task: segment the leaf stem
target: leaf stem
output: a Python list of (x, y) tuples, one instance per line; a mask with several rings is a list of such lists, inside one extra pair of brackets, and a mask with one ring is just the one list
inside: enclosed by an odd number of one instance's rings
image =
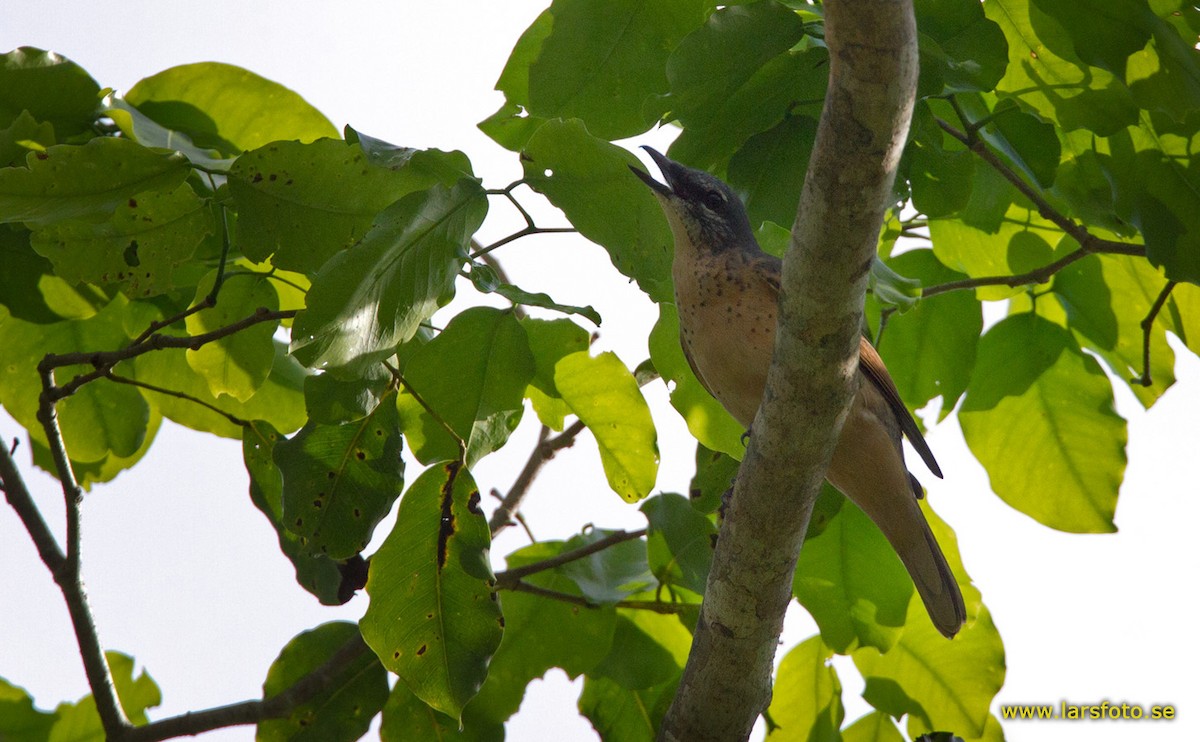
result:
[(525, 577), (581, 559), (620, 543), (641, 538), (647, 534), (648, 529), (643, 528), (632, 531), (617, 531), (599, 540), (543, 560), (500, 572), (495, 575), (497, 589), (515, 589), (513, 586)]
[(460, 435), (456, 433), (446, 420), (431, 407), (426, 401), (406, 379), (400, 371), (385, 361), (384, 364), (392, 375), (418, 403), (445, 431), (456, 443), (459, 450), (459, 462), (466, 464), (467, 443)]
[(196, 397), (182, 392), (157, 386), (152, 384), (116, 374), (110, 370), (105, 374), (105, 378), (116, 383), (124, 384), (184, 400), (200, 405), (225, 418), (235, 426), (244, 427), (249, 426), (248, 422), (232, 414), (227, 412), (212, 404)]
[(521, 592), (589, 608), (598, 608), (610, 605), (620, 608), (651, 611), (663, 614), (678, 614), (689, 608), (688, 604), (667, 603), (656, 601), (622, 600), (612, 604), (595, 603), (582, 596), (543, 588), (523, 581), (519, 581), (504, 589), (514, 592)]
[(1131, 383), (1139, 384), (1144, 387), (1149, 387), (1153, 384), (1150, 365), (1151, 351), (1151, 332), (1156, 319), (1176, 285), (1176, 281), (1168, 280), (1147, 314), (1143, 319), (1140, 324), (1143, 335), (1143, 371), (1141, 375), (1132, 379)]

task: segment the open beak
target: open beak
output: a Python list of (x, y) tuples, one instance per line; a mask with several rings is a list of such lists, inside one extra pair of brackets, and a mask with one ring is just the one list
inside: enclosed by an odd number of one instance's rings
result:
[(677, 165), (665, 156), (648, 146), (642, 146), (658, 166), (668, 184), (664, 184), (657, 181), (650, 175), (642, 169), (631, 165), (630, 170), (660, 197), (669, 198), (675, 194), (670, 184), (672, 180), (672, 171)]

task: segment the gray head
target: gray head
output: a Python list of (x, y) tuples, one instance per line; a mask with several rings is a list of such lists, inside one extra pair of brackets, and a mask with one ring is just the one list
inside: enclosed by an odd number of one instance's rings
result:
[(758, 249), (744, 205), (734, 191), (726, 184), (709, 173), (681, 165), (649, 147), (643, 147), (659, 167), (667, 184), (659, 183), (643, 170), (631, 166), (631, 170), (655, 193), (670, 223), (678, 246), (684, 237), (697, 249), (716, 252), (734, 249)]

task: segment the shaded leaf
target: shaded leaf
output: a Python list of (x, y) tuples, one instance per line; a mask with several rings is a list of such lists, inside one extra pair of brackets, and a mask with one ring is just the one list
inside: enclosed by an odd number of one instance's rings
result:
[(25, 45), (0, 56), (0, 126), (6, 127), (25, 110), (36, 120), (52, 124), (60, 140), (87, 131), (96, 117), (99, 100), (100, 87), (85, 70), (75, 63), (55, 53)]
[[(155, 681), (144, 671), (135, 678), (133, 657), (109, 650), (105, 654), (119, 701), (129, 720), (136, 725), (145, 725), (148, 721), (146, 709), (161, 705), (161, 693)], [(49, 734), (49, 742), (104, 742), (107, 738), (102, 726), (93, 696), (87, 695), (75, 704), (61, 703), (56, 710), (58, 718)]]
[[(581, 594), (593, 602), (601, 604), (614, 603), (654, 586), (654, 579), (648, 568), (646, 542), (639, 538), (618, 543), (556, 568), (558, 573), (570, 579), (578, 588)], [(563, 551), (571, 551), (588, 545), (612, 535), (615, 531), (593, 528), (568, 540), (563, 547)]]
[(995, 22), (985, 17), (981, 4), (973, 0), (915, 0), (914, 10), (921, 33), (921, 74), (924, 79), (929, 73), (928, 66), (933, 68), (941, 85), (934, 89), (922, 89), (923, 94), (929, 95), (976, 90), (990, 91), (1004, 75), (1008, 63), (1007, 44), (1004, 33)]
[(345, 602), (341, 598), (342, 574), (337, 562), (322, 555), (312, 555), (302, 543), (301, 538), (286, 527), (283, 520), (283, 477), (273, 460), (274, 446), (284, 437), (268, 423), (258, 419), (243, 428), (243, 459), (250, 481), (249, 490), (251, 501), (269, 520), (276, 532), (281, 551), (294, 565), (297, 582), (326, 605), (336, 605)]
[(568, 319), (546, 320), (524, 317), (520, 322), (525, 329), (530, 349), (535, 361), (535, 373), (525, 393), (542, 424), (560, 432), (563, 428), (565, 416), (571, 412), (570, 408), (562, 399), (554, 383), (554, 370), (557, 362), (567, 355), (587, 349), (590, 341), (588, 332)]
[[(404, 392), (399, 399), (402, 429), (416, 457), (423, 463), (444, 459), (457, 459), (460, 455), (458, 442), (442, 427), (447, 424), (466, 445), (466, 463), (470, 466), (487, 454), (502, 447), (521, 419), (524, 392), (534, 374), (535, 364), (522, 326), (511, 312), (487, 307), (476, 307), (464, 311), (453, 319), (440, 334), (415, 352), (404, 367)], [(413, 391), (437, 414), (434, 418), (414, 395)]]
[(525, 177), (529, 184), (561, 209), (580, 234), (605, 248), (617, 270), (635, 281), (655, 301), (671, 301), (670, 273), (672, 244), (669, 228), (658, 204), (648, 189), (628, 168), (632, 165), (640, 166), (639, 161), (628, 152), (591, 135), (580, 120), (554, 121), (539, 127), (525, 146), (523, 161)]
[(334, 559), (347, 559), (361, 552), (370, 540), (376, 525), (388, 513), (403, 487), (404, 464), (401, 458), (402, 439), (394, 400), (386, 395), (370, 415), (358, 421), (336, 425), (307, 423), (293, 438), (278, 443), (274, 450), (274, 460), (283, 476), (283, 524), (300, 538), (309, 554), (321, 554)]
[(477, 693), (487, 674), (487, 663), (501, 642), (503, 620), (492, 589), (494, 580), (488, 560), (489, 533), (479, 505), (479, 492), (469, 472), (453, 461), (432, 466), (411, 485), (401, 502), (395, 527), (371, 560), (367, 589), (371, 602), (360, 624), (363, 636), (388, 669), (400, 675), (402, 681), (425, 703), (459, 721), (465, 704)]
[(892, 719), (885, 713), (875, 711), (860, 718), (842, 732), (842, 742), (905, 742), (905, 738), (898, 729)]
[(34, 707), (32, 699), (24, 689), (13, 685), (0, 678), (0, 737), (9, 742), (46, 742), (51, 729), (58, 717), (57, 712), (49, 713), (38, 710)]
[[(355, 661), (347, 664), (328, 680), (324, 690), (310, 701), (292, 707), (283, 718), (261, 720), (257, 726), (256, 741), (261, 742), (351, 742), (365, 735), (375, 715), (383, 708), (389, 694), (387, 672), (374, 655), (364, 651)], [(358, 626), (349, 622), (330, 622), (299, 634), (284, 647), (269, 669), (263, 688), (263, 698), (283, 692), (321, 666), (358, 634)]]
[(647, 500), (640, 508), (649, 523), (647, 546), (650, 569), (661, 584), (678, 584), (698, 594), (704, 593), (717, 533), (716, 526), (681, 495), (670, 493), (664, 493)]
[(663, 109), (655, 105), (654, 97), (667, 91), (668, 85), (664, 69), (669, 53), (682, 37), (702, 23), (709, 3), (705, 0), (683, 0), (671, 3), (646, 3), (639, 0), (614, 0), (601, 4), (578, 0), (556, 0), (551, 6), (552, 24), (528, 70), (528, 108), (532, 114), (546, 118), (580, 118), (596, 136), (610, 140), (631, 136), (648, 130)]
[(121, 204), (145, 191), (171, 192), (182, 183), (189, 171), (188, 161), (182, 156), (149, 149), (126, 139), (96, 138), (81, 146), (58, 145), (28, 155), (25, 167), (0, 168), (0, 221), (7, 223), (47, 224), (74, 218), (109, 216)]

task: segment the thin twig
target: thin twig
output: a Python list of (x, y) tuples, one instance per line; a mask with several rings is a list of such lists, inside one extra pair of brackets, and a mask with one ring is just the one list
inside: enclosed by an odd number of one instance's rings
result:
[(547, 559), (500, 572), (495, 575), (497, 589), (515, 589), (511, 587), (527, 576), (557, 567), (586, 557), (620, 543), (640, 538), (647, 534), (648, 529), (644, 528), (633, 531), (618, 531), (594, 542)]
[(353, 638), (335, 652), (324, 664), (310, 672), (284, 691), (265, 699), (238, 703), (163, 719), (143, 726), (130, 728), (118, 737), (109, 737), (115, 742), (154, 742), (182, 736), (192, 736), (222, 728), (240, 725), (254, 724), (264, 720), (287, 716), (294, 708), (314, 698), (323, 691), (348, 667), (370, 651), (359, 635), (355, 634)]
[(1130, 382), (1147, 387), (1152, 386), (1151, 363), (1150, 359), (1151, 353), (1151, 335), (1153, 326), (1156, 319), (1176, 285), (1176, 281), (1168, 280), (1163, 289), (1140, 324), (1143, 335), (1143, 372), (1140, 377), (1133, 378)]
[(182, 348), (197, 350), (207, 344), (234, 334), (246, 328), (260, 323), (293, 318), (300, 310), (284, 310), (272, 311), (260, 307), (255, 313), (231, 324), (203, 334), (192, 336), (178, 336), (153, 333), (140, 342), (115, 351), (97, 352), (77, 352), (62, 354), (49, 354), (39, 363), (38, 370), (44, 372), (70, 365), (91, 365), (95, 370), (77, 376), (61, 387), (50, 386), (45, 389), (53, 403), (73, 394), (82, 386), (106, 375), (111, 368), (121, 361), (131, 359), (152, 351), (170, 348)]
[(399, 370), (384, 360), (384, 364), (393, 377), (418, 403), (445, 431), (455, 442), (459, 450), (459, 462), (466, 463), (467, 443), (459, 434), (455, 432), (446, 420), (434, 410), (407, 380)]
[(678, 614), (696, 605), (681, 604), (652, 601), (624, 600), (613, 603), (597, 603), (581, 596), (543, 588), (526, 582), (519, 581), (505, 588), (513, 592), (522, 592), (589, 608), (598, 608), (610, 605), (620, 608), (651, 611), (663, 614)]
[(66, 521), (65, 555), (57, 570), (51, 573), (66, 603), (88, 682), (105, 732), (109, 737), (131, 726), (118, 700), (113, 679), (99, 639), (94, 619), (87, 601), (80, 575), (81, 527), (80, 504), (84, 493), (77, 480), (65, 446), (58, 420), (53, 393), (55, 386), (53, 367), (44, 367), (45, 361), (38, 366), (43, 386), (37, 416), (42, 425), (64, 496)]
[(506, 527), (511, 524), (511, 519), (518, 509), (530, 486), (544, 465), (562, 448), (570, 447), (585, 427), (581, 421), (577, 420), (553, 438), (549, 437), (550, 429), (546, 426), (542, 426), (537, 443), (531, 452), (525, 465), (510, 489), (490, 518), (489, 527), (493, 538)]
[(532, 226), (528, 226), (470, 254), (471, 259), (479, 258), (494, 250), (518, 239), (528, 236), (536, 234), (569, 233), (576, 233), (578, 230), (573, 227), (548, 227), (544, 228)]
[(142, 389), (188, 401), (200, 405), (225, 418), (235, 426), (244, 427), (249, 426), (248, 422), (208, 402), (188, 394), (174, 390), (161, 387), (145, 382), (119, 375), (110, 371), (103, 377), (116, 383), (134, 386)]
[(1091, 254), (1114, 254), (1146, 256), (1145, 246), (1104, 239), (1092, 235), (1086, 227), (1068, 217), (1048, 202), (1042, 194), (991, 150), (978, 135), (978, 127), (965, 121), (968, 131), (964, 132), (940, 118), (934, 117), (940, 128), (986, 162), (1007, 180), (1034, 205), (1039, 214), (1078, 242), (1080, 248), (1045, 266), (1019, 275), (979, 277), (924, 288), (921, 296), (926, 297), (949, 291), (997, 285), (1013, 287), (1035, 283), (1043, 283), (1064, 267)]

